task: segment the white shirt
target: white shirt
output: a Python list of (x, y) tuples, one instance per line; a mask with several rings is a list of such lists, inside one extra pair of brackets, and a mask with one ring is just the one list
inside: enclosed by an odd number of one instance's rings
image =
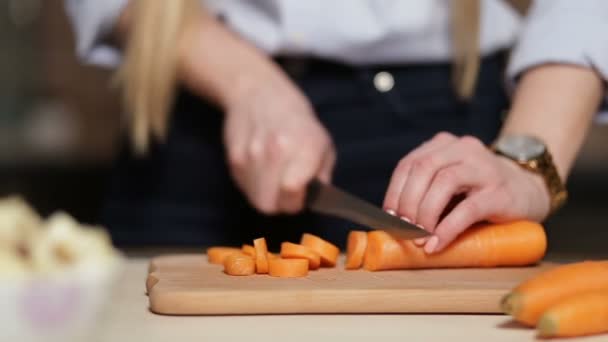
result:
[[(226, 19), (227, 26), (271, 55), (308, 55), (356, 64), (436, 62), (451, 60), (449, 25), (449, 0), (201, 0), (205, 7)], [(481, 14), (480, 47), (483, 55), (509, 47), (519, 38), (511, 57), (507, 72), (508, 77), (512, 80), (520, 73), (531, 66), (549, 62), (571, 63), (594, 68), (608, 80), (608, 0), (536, 0), (524, 22), (504, 0), (482, 0)], [(121, 61), (120, 51), (104, 42), (104, 38), (111, 30), (119, 14), (129, 0), (66, 0), (66, 6), (77, 36), (77, 51), (83, 60), (97, 65), (114, 66)]]

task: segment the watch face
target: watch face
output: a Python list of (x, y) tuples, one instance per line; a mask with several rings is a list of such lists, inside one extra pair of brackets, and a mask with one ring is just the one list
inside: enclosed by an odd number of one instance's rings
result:
[(532, 136), (520, 135), (512, 135), (501, 138), (496, 144), (496, 148), (506, 155), (514, 159), (521, 161), (528, 161), (540, 157), (545, 151), (545, 145), (538, 139)]

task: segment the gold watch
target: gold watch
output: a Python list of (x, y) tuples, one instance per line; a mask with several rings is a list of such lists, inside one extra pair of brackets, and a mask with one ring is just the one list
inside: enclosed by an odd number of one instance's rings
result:
[(542, 176), (547, 187), (550, 197), (550, 214), (553, 213), (565, 203), (568, 197), (568, 193), (564, 183), (561, 179), (554, 164), (551, 156), (545, 144), (539, 139), (533, 136), (525, 135), (507, 135), (498, 139), (491, 147), (494, 152), (515, 162), (526, 170), (536, 173)]

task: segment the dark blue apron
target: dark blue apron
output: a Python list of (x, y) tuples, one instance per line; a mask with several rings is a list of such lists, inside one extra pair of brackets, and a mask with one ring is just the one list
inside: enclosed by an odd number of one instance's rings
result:
[[(171, 245), (202, 246), (222, 244), (240, 244), (264, 235), (274, 249), (283, 241), (298, 241), (302, 232), (315, 233), (343, 247), (348, 230), (356, 228), (352, 223), (306, 213), (295, 216), (268, 217), (258, 214), (235, 186), (227, 169), (221, 137), (223, 117), (218, 109), (182, 89), (174, 107), (168, 138), (165, 144), (153, 146), (149, 155), (144, 159), (134, 157), (126, 143), (116, 162), (103, 213), (103, 222), (109, 229), (115, 242), (120, 246), (149, 245)], [(371, 66), (355, 68), (325, 61), (278, 59), (313, 104), (320, 119), (332, 135), (338, 151), (338, 160), (334, 175), (334, 183), (380, 206), (392, 172), (398, 161), (411, 150), (440, 131), (473, 135), (488, 143), (494, 139), (501, 125), (501, 117), (508, 105), (503, 85), (504, 54), (497, 54), (483, 60), (475, 97), (469, 102), (460, 101), (455, 97), (451, 83), (451, 68), (449, 64)], [(388, 72), (395, 82), (391, 91), (379, 92), (373, 78), (381, 71)]]

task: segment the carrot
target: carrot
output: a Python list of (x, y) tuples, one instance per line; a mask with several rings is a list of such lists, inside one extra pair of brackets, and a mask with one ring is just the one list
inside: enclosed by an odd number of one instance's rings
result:
[(269, 259), (269, 275), (275, 277), (293, 278), (296, 277), (305, 277), (308, 273), (309, 267), (309, 263), (307, 259), (289, 259), (278, 258), (274, 259)]
[(586, 261), (562, 265), (541, 273), (523, 282), (501, 300), (501, 306), (504, 312), (513, 316), (515, 320), (530, 326), (536, 325), (541, 315), (551, 306), (557, 303), (564, 298), (585, 292), (599, 290), (608, 290), (608, 261)]
[(346, 269), (359, 269), (362, 265), (365, 253), (367, 246), (367, 233), (363, 231), (352, 231), (348, 233), (347, 244), (346, 261), (345, 265)]
[(242, 252), (252, 257), (255, 257), (256, 252), (254, 247), (250, 245), (246, 244), (243, 244), (242, 247)]
[(336, 265), (337, 261), (340, 251), (335, 245), (312, 234), (304, 233), (301, 239), (301, 245), (308, 247), (320, 255), (321, 261), (321, 266), (332, 267)]
[(309, 262), (309, 267), (311, 270), (315, 270), (319, 268), (321, 262), (320, 255), (308, 247), (301, 245), (288, 242), (283, 242), (281, 245), (280, 257), (288, 259), (298, 258), (307, 259)]
[(251, 275), (255, 273), (255, 269), (256, 267), (255, 263), (254, 258), (248, 255), (241, 253), (236, 253), (228, 256), (224, 261), (224, 272), (227, 274), (237, 276)]
[(216, 264), (222, 264), (227, 256), (232, 254), (241, 252), (240, 248), (231, 247), (217, 246), (208, 248), (206, 252), (208, 259), (209, 263)]
[(523, 221), (504, 224), (480, 224), (468, 229), (445, 249), (439, 253), (427, 254), (410, 240), (397, 241), (384, 231), (373, 231), (368, 233), (367, 247), (364, 259), (364, 269), (372, 271), (398, 269), (474, 267), (521, 266), (536, 263), (544, 256), (546, 249), (546, 236), (542, 226), (536, 223)]
[(608, 290), (582, 293), (561, 300), (556, 304), (550, 307), (541, 317), (538, 324), (539, 335), (543, 337), (570, 337), (603, 333), (608, 331)]
[(255, 254), (256, 270), (257, 273), (262, 274), (268, 273), (268, 256), (267, 258), (268, 251), (266, 242), (265, 238), (258, 238), (253, 241), (255, 250)]
[(278, 255), (271, 252), (268, 252), (267, 254), (267, 258), (270, 259), (279, 258), (279, 256)]

